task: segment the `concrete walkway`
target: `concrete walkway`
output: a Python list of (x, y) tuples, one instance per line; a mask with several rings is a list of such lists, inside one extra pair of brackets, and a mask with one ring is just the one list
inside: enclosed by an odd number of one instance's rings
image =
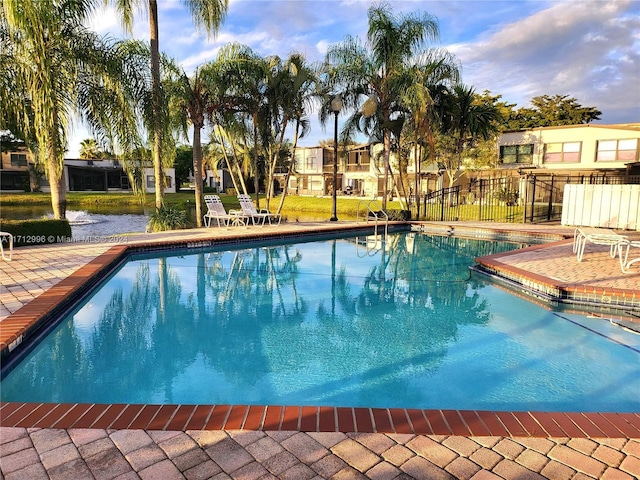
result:
[[(579, 480), (593, 478), (630, 480), (640, 476), (640, 417), (640, 411), (623, 428), (607, 422), (590, 426), (603, 434), (589, 435), (582, 426), (581, 435), (486, 435), (428, 435), (400, 433), (371, 433), (250, 430), (162, 430), (83, 428), (34, 428), (22, 419), (21, 427), (0, 427), (0, 479), (277, 479), (426, 479), (455, 478), (481, 480), (486, 479), (530, 479)], [(112, 247), (113, 243), (93, 242), (46, 246), (21, 247), (15, 250), (12, 262), (0, 262), (0, 321), (0, 330), (20, 316), (20, 310), (78, 272)], [(608, 287), (613, 280), (617, 287), (634, 292), (640, 289), (640, 275), (612, 276), (611, 261), (596, 246), (579, 265), (563, 248), (546, 259), (542, 248), (534, 254), (511, 255), (508, 260), (517, 268), (525, 267), (537, 275), (560, 278), (572, 275), (571, 281), (599, 282), (601, 287)], [(194, 244), (212, 238), (230, 238), (255, 233), (255, 229), (200, 229), (178, 233), (137, 235), (126, 239), (126, 243), (161, 243), (186, 240)], [(493, 229), (520, 229), (536, 233), (571, 235), (572, 229), (542, 226), (490, 224)], [(327, 224), (284, 224), (279, 227), (265, 227), (261, 233), (315, 231), (326, 228)], [(568, 427), (556, 423), (557, 431), (566, 432)], [(522, 422), (518, 429), (526, 433), (527, 424)], [(2, 405), (0, 423), (8, 410)], [(465, 228), (487, 228), (466, 224)]]

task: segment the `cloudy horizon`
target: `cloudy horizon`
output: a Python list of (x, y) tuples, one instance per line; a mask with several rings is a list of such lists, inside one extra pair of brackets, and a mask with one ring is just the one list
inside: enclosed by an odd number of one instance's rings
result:
[[(397, 16), (415, 12), (431, 14), (437, 20), (440, 30), (440, 41), (429, 46), (446, 49), (457, 57), (462, 66), (462, 81), (480, 93), (486, 90), (519, 108), (529, 106), (530, 99), (542, 95), (567, 95), (586, 107), (594, 107), (603, 112), (599, 124), (640, 123), (640, 2), (633, 0), (534, 0), (512, 1), (485, 0), (463, 1), (427, 1), (397, 0), (388, 2)], [(328, 46), (342, 41), (348, 35), (366, 38), (368, 8), (380, 2), (353, 0), (230, 0), (228, 13), (216, 36), (209, 38), (195, 30), (189, 11), (182, 0), (158, 0), (160, 50), (178, 61), (188, 73), (207, 61), (214, 60), (221, 47), (230, 42), (244, 43), (262, 56), (275, 55), (285, 58), (292, 52), (302, 52), (309, 63), (322, 61)], [(113, 8), (105, 8), (94, 16), (89, 26), (100, 34), (121, 38), (127, 37)], [(299, 144), (310, 147), (333, 135), (321, 127), (316, 118), (312, 118), (312, 133)], [(133, 27), (133, 38), (149, 41), (148, 17), (144, 11), (136, 15)], [(81, 125), (72, 132), (67, 157), (78, 156), (80, 141), (90, 136)]]

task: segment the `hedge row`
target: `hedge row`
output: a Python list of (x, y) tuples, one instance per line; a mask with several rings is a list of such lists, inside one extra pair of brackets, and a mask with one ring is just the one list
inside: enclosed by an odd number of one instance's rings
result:
[(47, 244), (65, 242), (72, 236), (71, 227), (68, 220), (41, 219), (35, 220), (10, 220), (0, 219), (0, 231), (11, 233), (14, 237), (14, 246), (41, 244)]

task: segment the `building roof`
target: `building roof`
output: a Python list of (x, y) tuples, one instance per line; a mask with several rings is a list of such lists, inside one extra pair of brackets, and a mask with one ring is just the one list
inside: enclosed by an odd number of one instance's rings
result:
[(597, 128), (621, 130), (640, 131), (640, 122), (638, 123), (610, 124), (604, 124), (590, 123), (586, 124), (564, 125), (557, 126), (535, 127), (525, 129), (511, 130), (507, 130), (501, 133), (508, 133), (523, 132), (537, 130), (569, 129), (584, 128)]

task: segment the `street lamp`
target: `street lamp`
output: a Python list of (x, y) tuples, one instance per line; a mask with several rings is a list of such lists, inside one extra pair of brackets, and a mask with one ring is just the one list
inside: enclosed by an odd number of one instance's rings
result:
[(340, 95), (336, 95), (331, 101), (330, 108), (335, 115), (334, 132), (334, 152), (333, 175), (332, 211), (332, 216), (329, 221), (337, 221), (337, 178), (338, 156), (338, 116), (343, 106), (343, 102)]

